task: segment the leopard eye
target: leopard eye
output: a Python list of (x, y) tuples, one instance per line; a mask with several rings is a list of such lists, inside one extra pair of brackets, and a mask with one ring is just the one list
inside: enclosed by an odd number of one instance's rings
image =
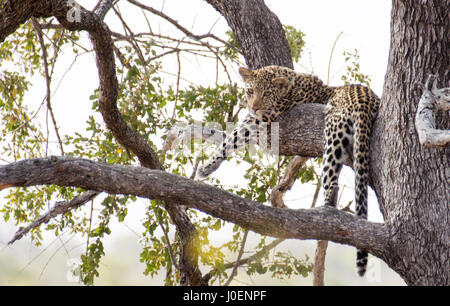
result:
[(246, 88), (246, 92), (247, 96), (252, 96), (254, 92), (253, 89), (248, 88), (247, 90)]

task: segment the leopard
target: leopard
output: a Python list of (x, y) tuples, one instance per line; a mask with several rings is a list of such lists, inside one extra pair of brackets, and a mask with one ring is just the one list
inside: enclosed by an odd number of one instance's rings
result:
[[(224, 140), (210, 159), (197, 171), (200, 177), (205, 178), (218, 169), (221, 164), (233, 152), (249, 144), (251, 137), (258, 137), (259, 127), (262, 123), (268, 123), (275, 122), (279, 116), (296, 105), (304, 103), (312, 103), (325, 104), (324, 152), (322, 159), (322, 185), (324, 192), (324, 201), (326, 206), (337, 208), (338, 180), (342, 168), (346, 161), (351, 161), (355, 175), (355, 215), (367, 220), (368, 206), (368, 181), (370, 157), (369, 151), (372, 126), (376, 118), (380, 102), (379, 97), (368, 87), (361, 84), (347, 84), (339, 86), (329, 86), (314, 74), (301, 73), (286, 67), (272, 65), (253, 70), (245, 67), (239, 68), (239, 73), (245, 85), (245, 92), (248, 114), (244, 119)], [(363, 277), (367, 269), (368, 254), (367, 250), (357, 249), (356, 263), (358, 274)]]

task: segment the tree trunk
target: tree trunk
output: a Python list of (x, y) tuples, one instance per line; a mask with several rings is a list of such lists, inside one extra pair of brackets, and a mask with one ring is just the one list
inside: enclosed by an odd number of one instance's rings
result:
[(293, 63), (288, 42), (285, 36), (283, 28), (277, 16), (265, 5), (263, 0), (207, 0), (219, 13), (223, 15), (232, 29), (237, 41), (241, 47), (244, 57), (249, 68), (254, 69), (260, 68), (269, 65), (278, 65), (293, 68)]
[[(414, 125), (414, 118), (421, 92), (418, 83), (424, 84), (428, 75), (432, 73), (437, 74), (441, 85), (446, 85), (449, 79), (449, 30), (450, 26), (448, 10), (449, 1), (436, 0), (426, 1), (408, 0), (393, 0), (391, 30), (391, 47), (381, 106), (373, 134), (372, 145), (372, 180), (386, 223), (390, 229), (391, 235), (389, 242), (391, 251), (384, 260), (410, 285), (450, 285), (450, 236), (449, 232), (450, 212), (450, 146), (439, 149), (421, 147)], [(450, 129), (448, 112), (437, 117), (437, 128)]]

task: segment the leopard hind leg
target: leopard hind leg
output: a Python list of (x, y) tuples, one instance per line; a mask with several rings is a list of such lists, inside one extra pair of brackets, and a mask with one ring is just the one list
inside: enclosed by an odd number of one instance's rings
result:
[(340, 112), (327, 114), (325, 121), (325, 142), (323, 160), (322, 183), (325, 193), (325, 204), (329, 206), (335, 207), (337, 206), (338, 184), (338, 179), (344, 163), (350, 156), (353, 140), (353, 130), (351, 117), (341, 113)]

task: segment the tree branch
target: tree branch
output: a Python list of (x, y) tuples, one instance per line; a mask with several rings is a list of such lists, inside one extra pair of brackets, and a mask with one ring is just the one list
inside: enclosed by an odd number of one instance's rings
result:
[(313, 285), (316, 286), (324, 286), (324, 280), (325, 262), (325, 258), (328, 244), (328, 240), (318, 240), (316, 249), (315, 253), (313, 271)]
[(211, 128), (205, 127), (198, 125), (192, 124), (185, 126), (173, 126), (167, 133), (165, 142), (163, 143), (162, 154), (164, 154), (168, 151), (175, 148), (180, 142), (184, 145), (190, 145), (192, 140), (202, 140), (209, 143), (217, 145), (221, 144), (227, 134), (223, 131)]
[(450, 130), (440, 130), (436, 129), (435, 118), (435, 113), (439, 110), (450, 110), (450, 88), (446, 88), (438, 89), (436, 85), (437, 81), (437, 77), (433, 75), (429, 75), (424, 88), (421, 98), (420, 98), (417, 110), (415, 120), (416, 129), (419, 137), (419, 141), (423, 146), (430, 147), (443, 147), (450, 143)]
[(284, 208), (288, 207), (284, 203), (283, 198), (284, 194), (289, 190), (290, 190), (294, 183), (296, 178), (296, 175), (300, 169), (306, 163), (309, 158), (301, 156), (295, 156), (290, 162), (282, 180), (278, 183), (272, 191), (271, 196), (271, 203), (273, 207)]
[[(279, 116), (279, 154), (289, 156), (298, 155), (306, 157), (320, 157), (323, 153), (323, 142), (324, 114), (325, 106), (321, 104), (311, 103), (298, 105)], [(193, 124), (185, 127), (179, 126), (175, 126), (167, 133), (167, 137), (163, 147), (164, 152), (173, 148), (181, 141), (189, 142), (194, 139), (200, 139), (213, 144), (219, 145), (226, 135), (223, 131)], [(350, 160), (345, 163), (350, 166), (352, 165)]]
[(248, 66), (252, 69), (259, 68), (269, 65), (278, 65), (293, 68), (292, 59), (288, 42), (285, 36), (283, 28), (278, 18), (265, 4), (263, 0), (224, 0), (220, 1), (214, 0), (205, 0), (221, 14), (225, 17), (236, 38), (237, 41), (241, 47)]
[(53, 109), (51, 102), (51, 78), (48, 67), (48, 57), (47, 48), (44, 41), (42, 29), (35, 17), (32, 17), (31, 20), (37, 34), (38, 40), (42, 50), (43, 63), (44, 67), (44, 74), (46, 82), (46, 92), (47, 108), (53, 123), (54, 128), (55, 132), (60, 148), (61, 154), (64, 155), (64, 149), (57, 124)]
[(224, 284), (224, 286), (228, 286), (237, 274), (238, 267), (243, 255), (249, 231), (247, 230), (245, 230), (243, 239), (242, 240), (239, 252), (237, 258), (235, 262), (231, 273), (230, 276)]
[[(111, 131), (118, 142), (136, 155), (142, 166), (162, 170), (163, 166), (151, 146), (125, 122), (117, 108), (118, 88), (118, 82), (116, 74), (113, 42), (111, 38), (111, 32), (102, 19), (113, 3), (109, 1), (103, 1), (97, 11), (99, 15), (83, 8), (75, 2), (71, 6), (67, 0), (25, 1), (14, 1), (8, 0), (0, 9), (0, 15), (5, 18), (0, 19), (0, 41), (2, 41), (30, 17), (46, 17), (55, 16), (60, 24), (65, 28), (72, 31), (84, 30), (88, 32), (95, 51), (100, 83), (99, 109), (107, 126)], [(176, 226), (182, 245), (179, 265), (183, 284), (196, 285), (203, 285), (202, 276), (198, 268), (198, 253), (196, 239), (197, 234), (194, 226), (190, 221), (185, 211), (179, 206), (170, 202), (166, 202), (165, 208)], [(0, 184), (0, 188), (5, 186)]]
[[(194, 40), (199, 41), (206, 38), (211, 38), (229, 47), (230, 48), (239, 52), (239, 50), (236, 50), (234, 46), (225, 41), (221, 39), (215, 35), (209, 32), (205, 34), (199, 35), (193, 33), (181, 25), (175, 20), (169, 16), (160, 11), (134, 0), (126, 0), (130, 3), (142, 9), (150, 12), (164, 19), (170, 23), (182, 32), (188, 37)], [(202, 45), (209, 46), (209, 43), (201, 42)]]
[(10, 0), (3, 2), (2, 0), (2, 5), (0, 7), (0, 16), (3, 18), (0, 18), (0, 42), (3, 42), (7, 36), (16, 31), (19, 26), (27, 21), (31, 16), (38, 17), (46, 17), (50, 14), (47, 13), (51, 10), (51, 3), (48, 1), (25, 1)]
[(94, 9), (95, 12), (100, 19), (103, 20), (107, 13), (113, 6), (113, 1), (111, 0), (101, 0), (96, 6)]
[[(229, 269), (242, 266), (243, 265), (247, 264), (252, 261), (257, 260), (262, 257), (285, 240), (284, 238), (278, 238), (273, 241), (269, 244), (263, 247), (261, 250), (250, 256), (242, 259), (238, 257), (238, 261), (228, 263), (224, 265), (224, 269)], [(206, 282), (210, 281), (209, 280), (213, 275), (213, 274), (216, 270), (214, 269), (204, 275), (203, 277)]]
[(80, 195), (67, 202), (56, 202), (54, 206), (46, 213), (40, 216), (34, 221), (25, 227), (21, 227), (15, 234), (13, 238), (8, 242), (9, 245), (20, 239), (30, 231), (34, 228), (38, 227), (42, 224), (47, 223), (52, 219), (59, 215), (64, 214), (69, 211), (83, 205), (94, 198), (101, 193), (99, 192), (92, 191), (88, 191)]
[(112, 165), (69, 157), (52, 157), (48, 158), (24, 160), (0, 167), (0, 186), (21, 186), (25, 187), (46, 184), (53, 184), (61, 186), (74, 186), (96, 191), (102, 191), (112, 194), (130, 194), (147, 198), (154, 198), (195, 208), (211, 215), (236, 224), (242, 227), (264, 235), (283, 238), (330, 240), (339, 243), (352, 245), (358, 248), (367, 250), (374, 255), (383, 258), (388, 234), (387, 228), (382, 224), (370, 222), (341, 211), (327, 207), (297, 210), (273, 208), (238, 196), (215, 187), (162, 171), (130, 166)]

